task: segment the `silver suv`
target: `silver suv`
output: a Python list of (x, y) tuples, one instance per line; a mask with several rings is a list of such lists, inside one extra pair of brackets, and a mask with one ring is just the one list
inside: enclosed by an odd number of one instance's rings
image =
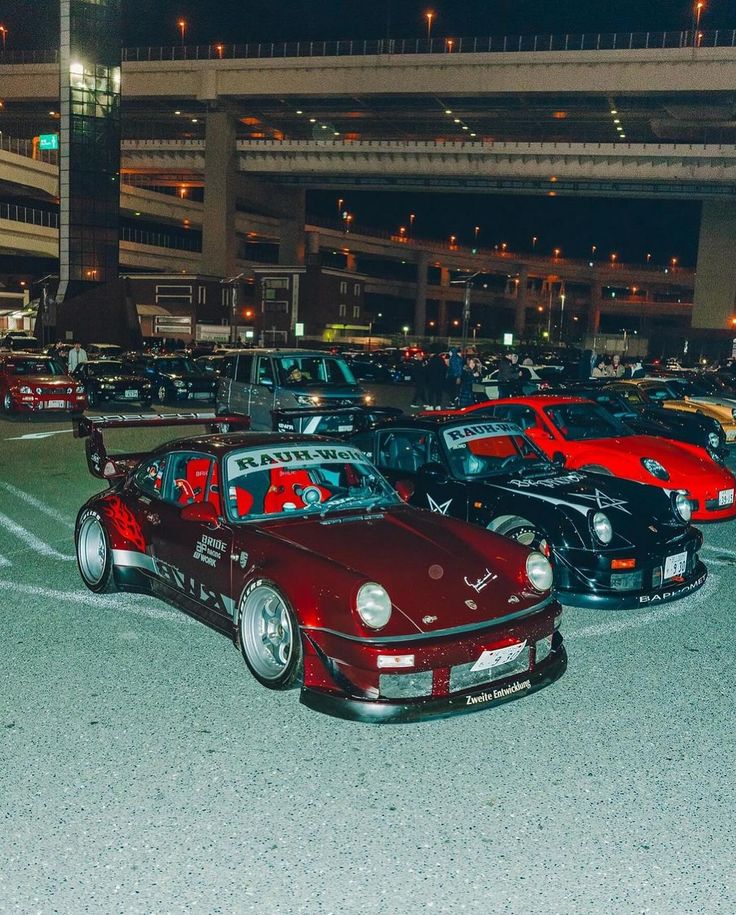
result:
[(253, 349), (228, 353), (224, 359), (217, 397), (217, 411), (222, 413), (250, 415), (252, 429), (259, 430), (272, 430), (271, 410), (279, 409), (292, 409), (322, 407), (364, 406), (371, 403), (372, 398), (361, 389), (346, 362), (342, 357), (319, 351), (270, 349)]

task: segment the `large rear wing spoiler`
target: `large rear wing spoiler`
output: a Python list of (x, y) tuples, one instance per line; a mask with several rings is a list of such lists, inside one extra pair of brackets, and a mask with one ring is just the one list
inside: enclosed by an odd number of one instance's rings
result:
[(92, 475), (104, 480), (111, 481), (124, 475), (142, 459), (146, 452), (120, 454), (109, 457), (102, 433), (109, 429), (158, 428), (189, 426), (206, 426), (210, 432), (220, 423), (228, 423), (231, 430), (246, 430), (250, 428), (250, 418), (246, 416), (222, 416), (212, 412), (190, 413), (155, 413), (131, 414), (119, 414), (82, 416), (74, 422), (74, 437), (86, 439), (85, 446), (88, 468)]
[(303, 434), (313, 434), (338, 436), (347, 435), (366, 429), (377, 421), (402, 415), (403, 411), (399, 408), (389, 407), (356, 407), (330, 408), (326, 407), (278, 409), (272, 411), (272, 430), (276, 432), (291, 432)]

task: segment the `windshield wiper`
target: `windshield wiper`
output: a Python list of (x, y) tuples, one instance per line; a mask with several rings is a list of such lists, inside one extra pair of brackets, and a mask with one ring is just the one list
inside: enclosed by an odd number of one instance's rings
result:
[(321, 505), (320, 516), (322, 517), (334, 509), (350, 504), (356, 509), (361, 510), (373, 507), (379, 502), (387, 497), (385, 493), (380, 493), (367, 497), (362, 497), (354, 495), (348, 495), (338, 498), (329, 500)]

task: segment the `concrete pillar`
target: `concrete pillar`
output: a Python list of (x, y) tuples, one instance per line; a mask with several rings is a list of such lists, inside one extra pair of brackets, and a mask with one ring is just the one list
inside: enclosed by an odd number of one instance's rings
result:
[(318, 231), (311, 231), (306, 234), (306, 253), (311, 256), (315, 255), (319, 255), (320, 247), (320, 236)]
[(736, 205), (731, 201), (703, 201), (701, 219), (692, 321), (692, 328), (728, 329), (736, 304)]
[(450, 284), (450, 273), (449, 268), (440, 267), (440, 297), (438, 307), (437, 336), (447, 336), (448, 325), (447, 324), (447, 301), (444, 289), (449, 290)]
[(279, 218), (279, 265), (300, 265), (304, 263), (305, 247), (305, 190), (300, 188), (284, 189), (288, 194), (289, 199), (288, 214)]
[(202, 272), (226, 278), (235, 274), (237, 249), (235, 229), (236, 196), (235, 187), (237, 172), (235, 141), (235, 120), (229, 111), (210, 111), (207, 116), (204, 177), (205, 187), (203, 214), (202, 258)]
[(520, 270), (515, 307), (515, 313), (514, 336), (516, 341), (521, 340), (524, 336), (526, 324), (526, 313), (529, 276), (527, 267), (523, 266)]
[(602, 285), (598, 279), (590, 286), (590, 306), (588, 314), (587, 330), (588, 334), (596, 335), (599, 331), (600, 327), (601, 303), (602, 299)]
[(426, 324), (427, 320), (426, 307), (428, 276), (429, 255), (425, 252), (419, 252), (417, 255), (417, 274), (416, 291), (414, 315), (414, 333), (419, 337), (423, 337), (426, 333)]

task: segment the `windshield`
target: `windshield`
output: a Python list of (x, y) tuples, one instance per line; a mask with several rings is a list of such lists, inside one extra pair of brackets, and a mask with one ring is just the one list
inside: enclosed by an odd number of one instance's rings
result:
[(634, 432), (602, 407), (591, 403), (574, 403), (572, 404), (561, 404), (545, 408), (545, 413), (566, 440), (572, 441), (628, 436)]
[(226, 505), (229, 517), (238, 523), (273, 517), (315, 515), (326, 516), (334, 510), (360, 510), (399, 504), (399, 498), (375, 468), (367, 462), (365, 454), (357, 449), (334, 443), (316, 446), (301, 442), (295, 444), (278, 442), (271, 447), (245, 448), (230, 453), (225, 460)]
[(324, 356), (313, 356), (297, 356), (282, 357), (275, 360), (278, 376), (278, 381), (280, 385), (338, 384), (343, 385), (348, 384), (352, 385), (356, 384), (355, 377), (345, 361), (339, 358)]
[(167, 373), (174, 373), (178, 374), (187, 373), (195, 373), (196, 369), (192, 361), (188, 359), (180, 357), (172, 357), (159, 359), (155, 361), (155, 367), (157, 371)]
[(88, 363), (88, 370), (89, 374), (95, 377), (110, 376), (114, 375), (125, 374), (122, 362), (109, 361), (105, 361), (100, 363)]
[(7, 363), (8, 369), (14, 374), (20, 376), (38, 376), (45, 375), (58, 376), (67, 374), (61, 364), (52, 359), (41, 359), (15, 359)]
[(684, 392), (673, 385), (672, 389), (666, 384), (648, 384), (642, 387), (646, 394), (651, 400), (658, 401), (665, 401), (682, 399)]
[(476, 423), (465, 424), (443, 429), (442, 436), (448, 453), (450, 469), (455, 477), (472, 478), (485, 477), (519, 471), (528, 468), (548, 468), (550, 463), (522, 433), (518, 426), (510, 423)]

